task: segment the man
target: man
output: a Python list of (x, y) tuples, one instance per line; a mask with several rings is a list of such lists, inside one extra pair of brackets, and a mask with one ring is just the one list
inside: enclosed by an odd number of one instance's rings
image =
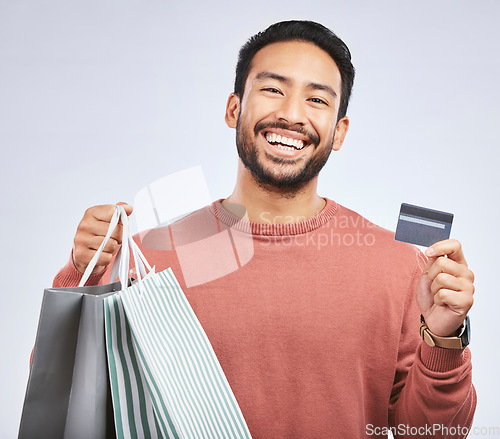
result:
[[(419, 337), (420, 314), (427, 325), (430, 336), (439, 346), (441, 337), (455, 337), (460, 332), (473, 300), (473, 275), (467, 266), (460, 244), (452, 239), (436, 243), (426, 251), (428, 260), (412, 246), (394, 241), (393, 234), (376, 226), (355, 213), (317, 194), (318, 174), (332, 151), (341, 147), (350, 124), (346, 112), (354, 76), (348, 48), (330, 30), (316, 23), (303, 21), (278, 22), (250, 39), (240, 51), (234, 90), (228, 100), (225, 119), (228, 126), (236, 129), (236, 143), (240, 159), (236, 184), (232, 195), (192, 214), (170, 226), (150, 231), (136, 238), (149, 261), (160, 271), (171, 266), (212, 344), (254, 438), (334, 438), (383, 437), (391, 426), (397, 437), (463, 436), (473, 417), (476, 401), (472, 380), (469, 349), (448, 349), (429, 345)], [(91, 207), (84, 215), (75, 236), (72, 260), (55, 276), (54, 287), (76, 285), (106, 233), (113, 205)], [(108, 283), (109, 267), (119, 247), (121, 230), (116, 230), (89, 282)], [(201, 273), (220, 269), (218, 277), (193, 280), (187, 267), (195, 265)], [(224, 243), (228, 243), (237, 261), (237, 269), (230, 268)], [(252, 247), (251, 258), (242, 249)], [(246, 209), (245, 219), (240, 212), (242, 205)], [(129, 215), (133, 208), (123, 205)]]

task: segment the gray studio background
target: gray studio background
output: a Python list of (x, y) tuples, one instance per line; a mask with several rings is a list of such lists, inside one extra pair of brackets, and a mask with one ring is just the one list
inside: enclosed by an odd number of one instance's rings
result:
[[(342, 150), (333, 154), (320, 179), (320, 192), (383, 226), (394, 229), (401, 201), (455, 213), (452, 236), (462, 241), (470, 267), (476, 272), (476, 301), (471, 313), (474, 380), (479, 397), (475, 426), (484, 429), (471, 437), (498, 437), (500, 392), (499, 289), (497, 283), (499, 160), (498, 146), (500, 61), (498, 55), (500, 3), (493, 1), (318, 1), (254, 2), (88, 1), (55, 1), (37, 2), (0, 0), (0, 101), (2, 277), (0, 317), (0, 438), (14, 438), (17, 432), (28, 373), (29, 356), (34, 342), (43, 289), (51, 285), (53, 276), (69, 257), (73, 236), (84, 210), (92, 205), (125, 201), (132, 202), (139, 190), (156, 179), (193, 166), (201, 165), (212, 200), (230, 195), (235, 180), (237, 159), (233, 133), (224, 123), (225, 103), (231, 88), (238, 49), (250, 35), (281, 19), (304, 18), (317, 20), (332, 28), (350, 47), (357, 73), (350, 110), (351, 127)], [(171, 187), (182, 199), (184, 187)]]

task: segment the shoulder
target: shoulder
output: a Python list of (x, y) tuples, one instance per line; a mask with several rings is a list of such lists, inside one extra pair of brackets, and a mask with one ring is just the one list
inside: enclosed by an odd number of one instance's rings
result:
[(208, 205), (166, 224), (154, 228), (139, 232), (135, 237), (136, 241), (143, 247), (150, 250), (159, 250), (157, 251), (171, 250), (177, 246), (200, 239), (200, 237), (205, 236), (214, 230), (216, 234), (217, 226), (215, 216), (211, 213), (210, 206)]
[(186, 287), (186, 276), (193, 272), (202, 265), (198, 262), (201, 252), (203, 256), (203, 249), (204, 238), (217, 233), (217, 223), (209, 205), (202, 208), (172, 222), (136, 234), (134, 238), (150, 265), (155, 267), (156, 273), (171, 267), (182, 288)]
[(336, 214), (332, 219), (334, 227), (340, 230), (345, 230), (353, 234), (358, 234), (357, 244), (361, 243), (363, 248), (363, 252), (375, 259), (380, 264), (381, 268), (396, 268), (408, 270), (422, 270), (427, 260), (421, 251), (414, 245), (394, 240), (395, 233), (372, 222), (356, 212), (341, 205), (337, 204), (337, 210)]

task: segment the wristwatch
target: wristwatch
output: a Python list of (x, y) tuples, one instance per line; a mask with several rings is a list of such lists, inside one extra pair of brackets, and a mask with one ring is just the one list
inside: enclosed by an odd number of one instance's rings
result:
[(432, 347), (436, 346), (439, 347), (449, 349), (464, 349), (470, 343), (470, 320), (468, 315), (460, 327), (457, 331), (457, 335), (447, 337), (437, 336), (430, 331), (422, 315), (421, 314), (420, 327), (420, 335), (427, 344)]

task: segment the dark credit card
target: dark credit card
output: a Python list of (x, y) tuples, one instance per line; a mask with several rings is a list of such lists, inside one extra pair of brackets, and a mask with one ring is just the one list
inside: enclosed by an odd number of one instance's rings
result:
[(449, 213), (403, 203), (401, 206), (395, 237), (396, 240), (423, 246), (430, 246), (436, 242), (449, 238), (453, 219), (453, 214)]

